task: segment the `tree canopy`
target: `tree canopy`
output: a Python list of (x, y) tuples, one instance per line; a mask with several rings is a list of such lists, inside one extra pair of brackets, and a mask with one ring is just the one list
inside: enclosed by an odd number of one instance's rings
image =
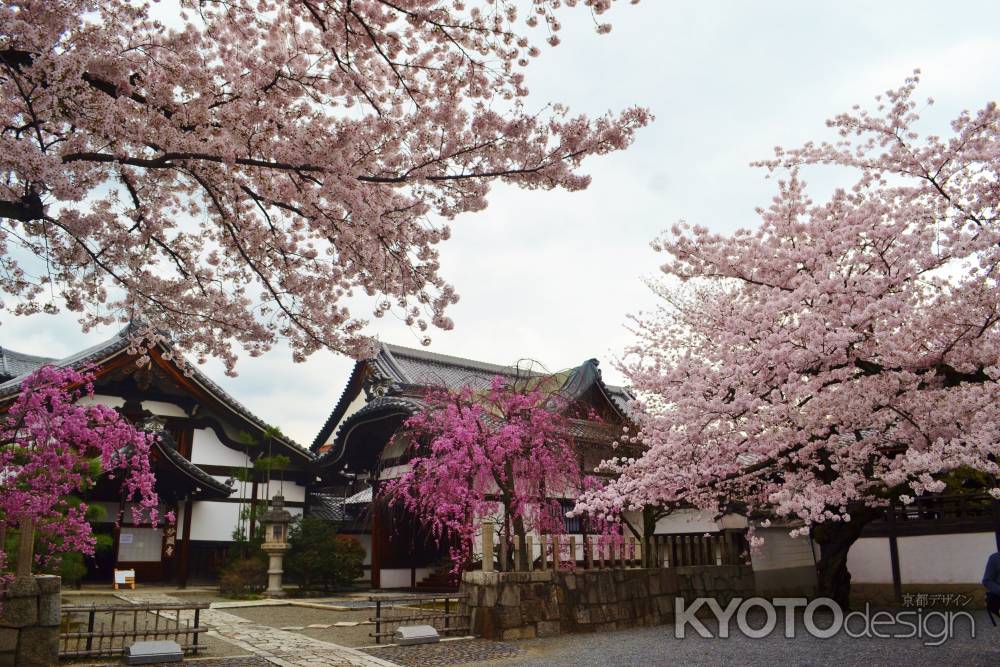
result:
[[(919, 136), (915, 77), (879, 98), (876, 113), (856, 108), (829, 121), (840, 140), (783, 150), (761, 165), (783, 176), (771, 206), (759, 210), (760, 225), (728, 236), (680, 223), (653, 245), (669, 257), (662, 268), (665, 279), (652, 285), (663, 304), (654, 312), (634, 318), (635, 342), (621, 366), (641, 397), (638, 439), (649, 449), (641, 458), (611, 463), (621, 477), (581, 503), (587, 509), (680, 505), (780, 518), (802, 534), (811, 532), (821, 547), (820, 582), (828, 593), (845, 600), (847, 550), (862, 528), (891, 498), (906, 504), (920, 494), (941, 492), (947, 472), (963, 466), (995, 479), (1000, 445), (1000, 413), (996, 399), (1000, 372), (1000, 111), (994, 103), (954, 119), (950, 137)], [(811, 199), (802, 172), (823, 165), (837, 165), (836, 178), (854, 172), (854, 184), (818, 201)]]
[(130, 0), (13, 0), (0, 6), (0, 283), (7, 311), (22, 314), (66, 309), (80, 313), (84, 328), (142, 316), (150, 325), (146, 337), (169, 330), (180, 348), (222, 358), (231, 372), (239, 346), (256, 355), (285, 338), (297, 360), (323, 347), (360, 357), (370, 351), (371, 339), (364, 334), (368, 307), (376, 318), (392, 311), (420, 332), (453, 326), (445, 311), (459, 296), (439, 273), (438, 244), (449, 237), (448, 221), (460, 213), (485, 209), (491, 182), (503, 181), (527, 188), (585, 189), (590, 179), (579, 171), (583, 158), (626, 148), (651, 115), (639, 107), (591, 119), (556, 104), (528, 106), (524, 69), (539, 52), (534, 36), (558, 44), (559, 13), (579, 4), (598, 16), (610, 8), (613, 0), (470, 0), (175, 0), (172, 4)]

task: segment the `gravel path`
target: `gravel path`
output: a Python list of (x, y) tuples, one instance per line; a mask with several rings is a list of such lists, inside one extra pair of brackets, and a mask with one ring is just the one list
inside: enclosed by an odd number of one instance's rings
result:
[(386, 647), (374, 649), (364, 649), (367, 653), (392, 662), (404, 667), (441, 667), (457, 665), (479, 664), (485, 661), (492, 661), (519, 655), (522, 651), (516, 644), (509, 642), (497, 642), (478, 639), (457, 639), (430, 644)]
[[(734, 631), (730, 638), (702, 638), (690, 632), (685, 639), (675, 639), (673, 625), (669, 625), (614, 632), (512, 642), (523, 653), (509, 659), (470, 663), (501, 667), (514, 666), (539, 667), (621, 667), (663, 665), (707, 666), (736, 665), (743, 667), (789, 667), (825, 665), (840, 667), (878, 667), (884, 665), (903, 665), (907, 667), (956, 665), (971, 667), (1000, 665), (1000, 628), (992, 627), (984, 612), (973, 612), (976, 622), (976, 639), (969, 638), (967, 626), (963, 624), (959, 635), (940, 646), (925, 646), (920, 638), (902, 639), (852, 638), (842, 633), (829, 639), (810, 638), (799, 625), (795, 638), (785, 638), (779, 629), (764, 639), (750, 639)], [(715, 633), (716, 626), (706, 620), (705, 625)]]

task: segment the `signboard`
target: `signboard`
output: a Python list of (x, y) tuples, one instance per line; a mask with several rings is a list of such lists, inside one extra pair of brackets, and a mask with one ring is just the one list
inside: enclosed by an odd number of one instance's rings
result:
[(120, 534), (119, 539), (120, 544), (132, 544), (134, 537), (132, 533), (126, 533), (124, 532)]
[(135, 589), (135, 569), (124, 570), (114, 569), (114, 589), (116, 590), (121, 586), (128, 586), (132, 589)]

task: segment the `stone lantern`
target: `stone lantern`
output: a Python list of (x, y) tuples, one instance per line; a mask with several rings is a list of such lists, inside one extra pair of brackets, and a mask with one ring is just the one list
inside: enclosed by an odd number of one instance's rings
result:
[(271, 508), (262, 516), (261, 521), (264, 528), (264, 539), (261, 549), (269, 555), (268, 580), (268, 585), (264, 594), (269, 597), (280, 597), (284, 595), (282, 587), (282, 563), (285, 552), (291, 547), (288, 543), (288, 527), (293, 517), (284, 507), (284, 498), (280, 495), (275, 495), (271, 502)]

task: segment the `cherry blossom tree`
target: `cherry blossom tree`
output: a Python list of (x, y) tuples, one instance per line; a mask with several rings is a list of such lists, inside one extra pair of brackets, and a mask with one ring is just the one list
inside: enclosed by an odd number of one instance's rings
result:
[[(496, 518), (512, 555), (516, 538), (520, 545), (531, 530), (557, 535), (564, 531), (564, 514), (558, 498), (576, 498), (583, 490), (597, 488), (598, 480), (584, 475), (575, 452), (569, 420), (579, 409), (553, 391), (545, 389), (545, 377), (523, 378), (516, 381), (497, 376), (486, 391), (478, 392), (466, 385), (458, 390), (435, 389), (422, 398), (427, 408), (406, 420), (398, 436), (407, 439), (408, 468), (398, 477), (388, 480), (379, 495), (389, 504), (402, 507), (426, 523), (437, 538), (451, 541), (453, 562), (458, 569), (467, 558), (483, 519)], [(611, 536), (616, 531), (611, 522), (594, 523), (591, 530)], [(521, 549), (519, 568), (528, 569), (527, 553)]]
[(535, 37), (557, 45), (560, 13), (577, 4), (601, 16), (614, 0), (188, 0), (13, 0), (0, 5), (0, 288), (10, 298), (4, 307), (18, 315), (65, 308), (79, 313), (84, 328), (141, 317), (148, 321), (147, 339), (168, 330), (182, 349), (222, 358), (232, 372), (238, 344), (255, 356), (285, 338), (297, 360), (323, 347), (361, 357), (372, 351), (364, 317), (348, 308), (395, 313), (418, 331), (453, 326), (445, 311), (459, 296), (439, 273), (438, 243), (448, 238), (451, 218), (485, 208), (491, 183), (500, 181), (528, 188), (580, 190), (590, 181), (579, 169), (584, 158), (626, 148), (651, 116), (639, 107), (590, 119), (558, 105), (528, 105), (524, 69), (539, 52)]
[[(80, 397), (93, 395), (92, 376), (75, 370), (44, 366), (24, 380), (21, 393), (5, 409), (0, 421), (0, 532), (13, 528), (20, 529), (19, 574), (30, 574), (32, 561), (44, 565), (62, 553), (75, 552), (92, 555), (95, 541), (86, 518), (87, 504), (73, 501), (73, 496), (91, 485), (96, 473), (120, 478), (123, 502), (132, 503), (132, 518), (137, 523), (158, 521), (158, 497), (154, 489), (155, 480), (150, 463), (150, 447), (154, 436), (137, 429), (111, 408), (99, 404), (81, 405), (76, 402)], [(4, 570), (8, 557), (0, 540), (0, 573)], [(32, 558), (33, 537), (38, 537), (42, 549)], [(174, 517), (168, 513), (166, 519), (172, 523)]]
[[(622, 368), (641, 395), (638, 439), (649, 449), (639, 459), (610, 462), (620, 479), (582, 501), (581, 509), (618, 509), (646, 504), (693, 506), (719, 512), (734, 511), (786, 521), (797, 535), (811, 534), (820, 547), (819, 580), (820, 590), (845, 605), (849, 590), (848, 551), (864, 526), (891, 500), (907, 504), (916, 496), (942, 491), (947, 473), (964, 466), (995, 479), (1000, 443), (997, 379), (1000, 375), (1000, 223), (1000, 113), (995, 103), (954, 119), (950, 137), (919, 136), (915, 76), (879, 99), (876, 113), (856, 108), (828, 122), (840, 134), (836, 143), (810, 143), (760, 163), (772, 172), (785, 173), (771, 206), (759, 210), (760, 226), (724, 236), (681, 223), (653, 245), (669, 257), (661, 269), (667, 278), (653, 286), (663, 305), (633, 320), (637, 341), (623, 360)], [(836, 164), (835, 177), (857, 177), (853, 184), (817, 201), (810, 198), (801, 170)]]

